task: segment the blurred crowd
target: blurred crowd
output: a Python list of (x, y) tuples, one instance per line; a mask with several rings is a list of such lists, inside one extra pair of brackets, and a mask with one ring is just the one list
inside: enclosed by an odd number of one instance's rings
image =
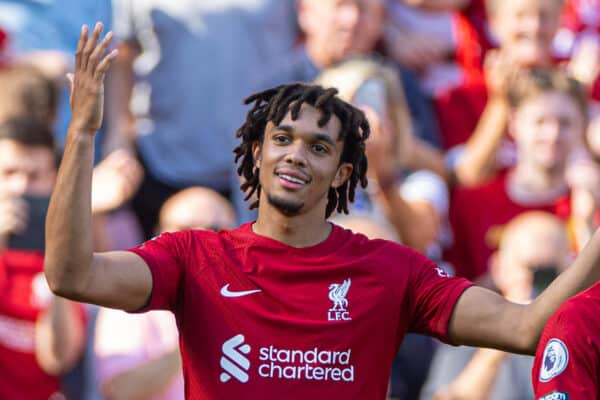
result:
[[(118, 56), (106, 79), (104, 126), (97, 135), (92, 194), (96, 251), (130, 248), (162, 232), (186, 229), (230, 229), (255, 217), (242, 197), (233, 159), (236, 131), (246, 117), (243, 99), (255, 91), (290, 81), (307, 81), (339, 89), (339, 96), (361, 108), (368, 116), (372, 132), (367, 145), (369, 188), (358, 193), (349, 215), (333, 215), (332, 221), (367, 236), (402, 242), (435, 260), (445, 273), (469, 278), (517, 302), (529, 302), (568, 266), (600, 223), (600, 0), (91, 0), (0, 0), (0, 293), (0, 399), (182, 399), (183, 383), (176, 325), (170, 313), (131, 314), (73, 303), (51, 295), (43, 275), (44, 218), (65, 141), (70, 110), (67, 74), (73, 70), (74, 52), (81, 26), (99, 21), (115, 33)], [(456, 347), (411, 333), (400, 348), (390, 377), (390, 399), (534, 399), (529, 377), (533, 358), (484, 349)]]

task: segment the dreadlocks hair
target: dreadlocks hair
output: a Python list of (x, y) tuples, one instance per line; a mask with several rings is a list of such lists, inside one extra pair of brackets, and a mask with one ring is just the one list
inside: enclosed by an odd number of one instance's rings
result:
[[(243, 141), (234, 149), (236, 165), (241, 158), (237, 171), (243, 182), (240, 186), (247, 200), (255, 193), (260, 196), (259, 170), (255, 165), (252, 149), (253, 143), (263, 141), (266, 126), (269, 121), (276, 125), (280, 124), (289, 111), (293, 120), (297, 119), (303, 104), (311, 105), (321, 111), (321, 117), (318, 123), (319, 128), (325, 126), (334, 114), (341, 122), (340, 139), (345, 141), (340, 163), (347, 162), (352, 164), (353, 168), (350, 178), (336, 189), (330, 188), (326, 210), (326, 219), (336, 210), (340, 213), (349, 214), (348, 203), (354, 201), (356, 187), (359, 183), (363, 189), (367, 186), (367, 159), (365, 153), (365, 140), (369, 137), (370, 130), (366, 117), (363, 112), (337, 97), (338, 90), (334, 88), (326, 89), (320, 86), (301, 83), (290, 83), (253, 94), (244, 100), (244, 104), (254, 103), (247, 115), (244, 123), (237, 131), (235, 135)], [(250, 204), (250, 209), (258, 208), (258, 200)]]

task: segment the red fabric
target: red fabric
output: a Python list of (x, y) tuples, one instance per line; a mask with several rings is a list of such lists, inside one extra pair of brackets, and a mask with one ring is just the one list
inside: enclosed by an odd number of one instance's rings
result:
[(568, 196), (560, 197), (550, 204), (536, 205), (521, 205), (510, 199), (506, 190), (507, 172), (503, 172), (489, 182), (475, 188), (457, 188), (452, 194), (449, 217), (453, 233), (453, 243), (446, 255), (445, 259), (452, 264), (458, 276), (473, 280), (481, 276), (487, 272), (489, 258), (497, 248), (502, 227), (516, 216), (524, 212), (537, 210), (550, 212), (565, 220), (569, 217), (570, 209), (570, 201)]
[(487, 103), (487, 88), (483, 74), (472, 71), (471, 75), (466, 76), (464, 84), (449, 90), (437, 96), (434, 101), (442, 137), (442, 144), (445, 149), (449, 149), (457, 145), (465, 143), (474, 131)]
[[(600, 283), (596, 283), (593, 287), (566, 301), (548, 321), (545, 327), (537, 349), (532, 371), (532, 381), (536, 399), (543, 399), (553, 393), (555, 397), (547, 397), (552, 398), (574, 400), (587, 400), (600, 399), (600, 312)], [(552, 347), (549, 343), (564, 351), (553, 352), (567, 357), (551, 357), (546, 350)], [(563, 397), (558, 397), (561, 392)]]
[(35, 356), (34, 338), (35, 332), (35, 321), (47, 308), (43, 301), (44, 293), (34, 289), (34, 285), (40, 288), (39, 281), (44, 280), (43, 273), (43, 255), (39, 253), (9, 250), (0, 253), (0, 318), (0, 399), (7, 400), (38, 399), (47, 399), (54, 393), (60, 390), (60, 378), (48, 375), (38, 366)]
[[(302, 398), (385, 399), (392, 360), (406, 332), (413, 331), (448, 339), (447, 327), (456, 301), (470, 283), (463, 279), (449, 278), (433, 263), (409, 248), (382, 240), (372, 240), (335, 226), (327, 240), (313, 247), (295, 248), (253, 233), (249, 223), (235, 230), (220, 232), (190, 231), (163, 235), (132, 250), (146, 261), (152, 273), (154, 286), (148, 309), (171, 309), (175, 314), (179, 330), (187, 399), (269, 399)], [(331, 292), (346, 281), (349, 288), (336, 307)], [(233, 360), (247, 378), (245, 383), (237, 379), (227, 363)], [(261, 290), (241, 297), (224, 297), (223, 288), (232, 291)], [(236, 353), (228, 352), (226, 342), (237, 337)], [(312, 362), (309, 351), (321, 354), (320, 362)], [(326, 357), (333, 352), (339, 352), (337, 361)], [(322, 374), (330, 369), (327, 380)]]

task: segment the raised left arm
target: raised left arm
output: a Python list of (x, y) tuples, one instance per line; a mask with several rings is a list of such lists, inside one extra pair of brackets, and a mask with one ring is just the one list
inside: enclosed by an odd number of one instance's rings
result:
[(521, 305), (509, 302), (499, 295), (489, 290), (477, 287), (472, 287), (466, 290), (456, 304), (449, 328), (450, 338), (454, 343), (482, 347), (489, 347), (516, 353), (534, 354), (543, 328), (547, 320), (563, 301), (590, 286), (600, 279), (600, 230), (597, 230), (571, 267), (564, 272), (543, 292), (529, 305)]

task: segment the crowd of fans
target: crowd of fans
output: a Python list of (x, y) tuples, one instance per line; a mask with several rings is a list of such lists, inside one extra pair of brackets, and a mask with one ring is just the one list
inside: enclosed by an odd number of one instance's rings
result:
[[(134, 315), (72, 303), (52, 295), (43, 278), (43, 225), (69, 118), (68, 79), (80, 26), (100, 21), (115, 32), (119, 54), (106, 82), (104, 126), (98, 137), (92, 192), (94, 243), (97, 250), (126, 249), (167, 230), (231, 228), (254, 217), (240, 191), (232, 153), (245, 114), (244, 97), (257, 90), (290, 81), (313, 81), (339, 90), (339, 96), (365, 110), (373, 132), (367, 144), (369, 188), (358, 193), (349, 215), (333, 215), (332, 221), (366, 235), (401, 242), (432, 258), (449, 274), (469, 278), (517, 302), (529, 302), (571, 261), (600, 223), (600, 0), (252, 0), (186, 1), (134, 0), (18, 1), (0, 0), (0, 293), (0, 398), (7, 399), (108, 399), (183, 398), (183, 385), (175, 322), (170, 314)], [(389, 380), (391, 399), (533, 399), (530, 376), (533, 359), (490, 350), (448, 346), (418, 335), (409, 335), (400, 349)]]

